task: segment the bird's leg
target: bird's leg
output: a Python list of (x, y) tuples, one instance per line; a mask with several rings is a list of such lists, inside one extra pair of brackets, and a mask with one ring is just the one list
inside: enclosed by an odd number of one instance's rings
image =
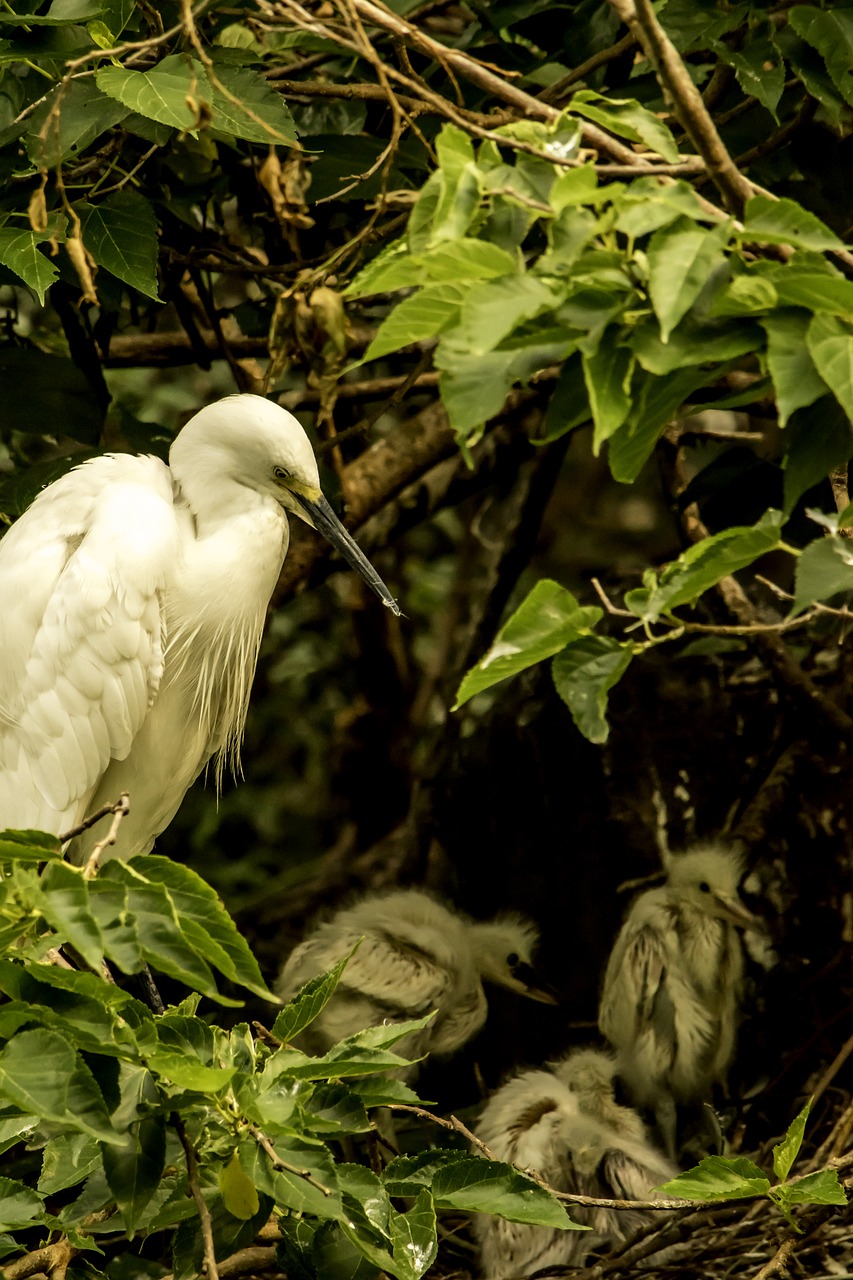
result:
[(669, 1158), (676, 1162), (676, 1145), (677, 1111), (674, 1098), (668, 1094), (658, 1100), (654, 1108), (656, 1123), (666, 1153)]

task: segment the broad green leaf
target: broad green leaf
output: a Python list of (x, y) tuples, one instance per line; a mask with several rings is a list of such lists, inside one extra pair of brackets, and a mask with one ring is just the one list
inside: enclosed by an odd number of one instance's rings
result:
[(147, 880), (166, 887), (182, 923), (193, 922), (201, 931), (193, 936), (197, 941), (196, 948), (228, 978), (260, 996), (273, 998), (263, 979), (258, 964), (247, 943), (238, 930), (216, 892), (193, 870), (168, 858), (149, 855), (144, 861), (144, 872)]
[(417, 1195), (421, 1189), (431, 1187), (436, 1171), (440, 1168), (471, 1159), (468, 1153), (457, 1149), (443, 1148), (436, 1148), (420, 1152), (414, 1156), (399, 1156), (391, 1160), (382, 1173), (382, 1181), (388, 1194), (393, 1197), (404, 1197)]
[(820, 105), (823, 115), (832, 129), (840, 136), (844, 136), (849, 124), (849, 107), (837, 90), (827, 70), (825, 62), (811, 45), (799, 38), (791, 25), (787, 24), (774, 30), (774, 42), (810, 96)]
[(367, 1027), (345, 1038), (330, 1053), (347, 1053), (354, 1048), (384, 1049), (389, 1048), (407, 1036), (424, 1028), (433, 1020), (436, 1012), (432, 1011), (420, 1018), (389, 1022)]
[(586, 208), (578, 208), (570, 205), (565, 207), (550, 222), (547, 228), (548, 248), (534, 264), (533, 270), (537, 276), (562, 278), (568, 285), (572, 283), (573, 268), (595, 234), (598, 223), (595, 213)]
[(60, 861), (63, 856), (61, 846), (57, 838), (44, 833), (36, 831), (4, 830), (0, 834), (0, 861), (51, 862)]
[(45, 1195), (52, 1195), (81, 1182), (101, 1166), (101, 1149), (96, 1139), (85, 1133), (68, 1133), (50, 1139), (44, 1148), (42, 1159), (42, 1168), (37, 1188)]
[(808, 489), (820, 483), (838, 467), (844, 465), (853, 454), (853, 425), (836, 400), (828, 393), (812, 404), (796, 411), (787, 428), (787, 447), (784, 459), (784, 510), (791, 513), (800, 496)]
[(417, 258), (425, 282), (439, 283), (472, 280), (487, 280), (519, 272), (520, 264), (519, 257), (490, 242), (467, 237), (456, 240), (440, 243)]
[(134, 973), (141, 969), (145, 961), (135, 919), (128, 906), (128, 894), (125, 886), (116, 882), (111, 882), (100, 876), (89, 883), (89, 901), (92, 912), (99, 925), (104, 942), (106, 956), (125, 973)]
[(739, 238), (767, 243), (786, 243), (816, 251), (828, 250), (843, 247), (843, 242), (821, 220), (789, 198), (776, 199), (762, 195), (755, 195), (746, 203), (744, 229), (738, 232)]
[[(229, 1003), (218, 992), (209, 966), (185, 938), (173, 899), (165, 885), (149, 881), (135, 866), (145, 864), (146, 859), (133, 864), (112, 860), (99, 873), (98, 882), (117, 883), (125, 889), (128, 913), (137, 929), (142, 952), (146, 961), (150, 964), (194, 989), (219, 1001)], [(105, 946), (110, 949), (110, 934), (102, 925)]]
[[(33, 347), (0, 347), (0, 385), (16, 387), (16, 397), (0, 397), (0, 429), (19, 431), (43, 436), (46, 422), (62, 422), (64, 431), (75, 440), (88, 445), (97, 445), (105, 418), (88, 378), (70, 358), (48, 353)], [(20, 496), (30, 502), (43, 487), (92, 455), (88, 452), (64, 453), (57, 459), (31, 465), (25, 474), (33, 487), (28, 494), (28, 484), (19, 483)], [(43, 835), (40, 843), (47, 848), (58, 848), (56, 836)]]
[(725, 288), (713, 298), (709, 314), (714, 319), (729, 317), (756, 316), (773, 309), (778, 305), (779, 299), (778, 291), (773, 283), (764, 277), (751, 274), (740, 274), (734, 276)]
[(807, 1175), (788, 1185), (774, 1189), (775, 1195), (785, 1207), (799, 1204), (844, 1205), (848, 1203), (846, 1192), (839, 1181), (837, 1172), (833, 1169), (823, 1169)]
[(310, 1261), (301, 1263), (300, 1270), (293, 1269), (293, 1259), (291, 1250), (287, 1250), (288, 1276), (295, 1280), (311, 1280), (315, 1275), (327, 1280), (375, 1280), (382, 1270), (382, 1266), (374, 1264), (365, 1254), (352, 1232), (346, 1234), (340, 1224), (332, 1221), (321, 1222), (314, 1235)]
[(609, 730), (606, 714), (609, 690), (621, 679), (633, 656), (633, 645), (619, 642), (609, 637), (592, 635), (571, 642), (553, 658), (552, 673), (557, 692), (567, 705), (580, 732), (591, 742), (601, 745), (607, 741)]
[(714, 41), (712, 47), (722, 61), (734, 68), (739, 84), (747, 96), (756, 98), (778, 120), (777, 109), (785, 85), (785, 65), (777, 49), (765, 35), (762, 39), (753, 37), (738, 50), (730, 48), (724, 41)]
[(318, 1085), (303, 1106), (303, 1116), (307, 1131), (318, 1136), (329, 1136), (367, 1132), (372, 1127), (363, 1103), (348, 1087), (341, 1084), (330, 1083)]
[(228, 1162), (219, 1169), (219, 1187), (226, 1209), (234, 1216), (242, 1220), (250, 1220), (259, 1210), (259, 1200), (256, 1188), (243, 1169), (236, 1150)]
[(424, 1188), (418, 1195), (413, 1206), (405, 1213), (392, 1211), (390, 1222), (390, 1237), (393, 1257), (398, 1269), (396, 1274), (404, 1280), (418, 1280), (429, 1268), (435, 1260), (438, 1248), (435, 1211), (432, 1195)]
[[(109, 1054), (133, 1052), (137, 1049), (131, 1025), (141, 1022), (136, 1010), (145, 1008), (131, 996), (112, 984), (105, 983), (99, 976), (47, 964), (22, 966), (9, 960), (0, 960), (0, 989), (13, 999), (38, 1010), (38, 1020), (54, 1024), (57, 1030), (67, 1031), (81, 1049), (104, 1052)], [(0, 1006), (0, 1016), (13, 1006)]]
[(497, 349), (480, 355), (470, 353), (455, 342), (455, 331), (443, 337), (433, 361), (441, 371), (440, 392), (452, 426), (461, 440), (470, 445), (479, 439), (486, 422), (502, 409), (508, 390), (518, 381), (526, 384), (537, 372), (550, 365), (562, 362), (576, 345), (573, 337), (563, 337), (564, 329), (547, 329), (542, 337), (554, 340), (538, 340), (538, 335), (528, 341), (512, 338), (514, 345), (504, 345)]
[(796, 560), (794, 595), (792, 617), (809, 607), (816, 601), (823, 601), (853, 589), (853, 545), (850, 540), (836, 535), (811, 542)]
[(276, 1143), (276, 1155), (290, 1168), (277, 1168), (253, 1139), (246, 1138), (240, 1142), (239, 1156), (242, 1167), (250, 1182), (261, 1192), (272, 1197), (278, 1208), (313, 1214), (320, 1218), (341, 1220), (345, 1217), (334, 1165), (326, 1147), (312, 1147), (294, 1138), (290, 1144), (280, 1140)]
[(656, 1189), (662, 1195), (679, 1198), (710, 1200), (748, 1198), (765, 1194), (770, 1188), (769, 1180), (760, 1168), (746, 1158), (729, 1159), (718, 1156), (710, 1156), (702, 1160), (699, 1164)]
[(236, 1068), (230, 1067), (206, 1066), (191, 1056), (165, 1050), (159, 1050), (147, 1055), (147, 1063), (151, 1071), (167, 1079), (182, 1089), (212, 1094), (219, 1093), (229, 1085), (236, 1074)]
[(63, 161), (80, 154), (96, 140), (127, 116), (128, 108), (101, 93), (92, 78), (68, 82), (62, 90), (54, 89), (28, 119), (25, 146), (29, 158), (36, 166), (54, 168)]
[(103, 11), (104, 5), (101, 0), (53, 0), (46, 14), (42, 15), (25, 13), (20, 15), (9, 9), (0, 10), (0, 23), (16, 26), (59, 26), (72, 23), (83, 23), (100, 15)]
[(570, 111), (594, 122), (616, 134), (636, 142), (642, 142), (670, 163), (675, 163), (679, 160), (678, 148), (671, 132), (659, 117), (633, 99), (625, 100), (603, 96), (591, 90), (581, 90), (572, 95)]
[(772, 377), (776, 396), (779, 424), (784, 428), (794, 410), (811, 404), (827, 392), (827, 385), (817, 372), (806, 343), (806, 334), (811, 317), (805, 311), (781, 309), (759, 321), (767, 334), (767, 366)]
[[(217, 63), (213, 72), (215, 79), (211, 81), (213, 100), (212, 128), (233, 137), (265, 145), (299, 145), (292, 116), (281, 94), (277, 93), (261, 72), (246, 67)], [(235, 102), (230, 100), (223, 88), (239, 101)]]
[(556, 385), (548, 405), (542, 427), (542, 434), (534, 438), (535, 443), (545, 443), (559, 437), (590, 419), (591, 412), (581, 356), (577, 352), (564, 362)]
[(811, 1101), (809, 1101), (791, 1123), (783, 1140), (773, 1148), (773, 1165), (775, 1174), (780, 1181), (786, 1180), (801, 1148), (806, 1125), (811, 1107)]
[(445, 240), (455, 240), (464, 235), (470, 225), (479, 206), (481, 189), (479, 172), (474, 162), (473, 146), (469, 136), (453, 125), (445, 124), (434, 143), (439, 164), (437, 202), (432, 216), (429, 243), (433, 245)]
[(157, 272), (158, 241), (156, 220), (150, 201), (135, 191), (125, 190), (114, 193), (102, 202), (81, 204), (77, 210), (80, 219), (84, 244), (98, 264), (144, 296), (159, 300)]
[(345, 297), (365, 297), (375, 293), (391, 291), (421, 283), (420, 255), (410, 254), (406, 239), (402, 238), (385, 246), (355, 277), (344, 292)]
[(808, 349), (819, 373), (831, 390), (849, 418), (853, 421), (853, 329), (841, 320), (831, 315), (817, 314), (812, 319), (807, 329), (806, 338)]
[(8, 1108), (0, 1113), (0, 1153), (4, 1152), (22, 1141), (27, 1140), (38, 1123), (38, 1117), (32, 1114), (22, 1113), (16, 1110), (12, 1112)]
[(23, 1183), (0, 1176), (0, 1230), (9, 1231), (23, 1228), (43, 1221), (44, 1209), (41, 1196)]
[(666, 343), (661, 340), (659, 324), (652, 316), (638, 324), (629, 342), (642, 368), (657, 375), (668, 374), (679, 368), (690, 368), (700, 364), (734, 359), (762, 346), (763, 334), (757, 324), (741, 318), (737, 320), (698, 320), (689, 313), (672, 332)]
[(277, 1016), (272, 1029), (273, 1034), (285, 1043), (293, 1039), (318, 1016), (333, 994), (347, 964), (357, 948), (327, 972), (310, 979), (293, 999), (289, 1001)]
[(537, 583), (500, 631), (488, 652), (463, 678), (458, 692), (454, 711), (477, 693), (553, 655), (571, 641), (589, 632), (603, 615), (598, 607), (581, 607), (573, 595), (553, 580), (544, 579)]
[(181, 54), (173, 54), (164, 58), (148, 72), (134, 71), (116, 65), (103, 67), (96, 73), (95, 80), (99, 90), (145, 117), (181, 130), (191, 131), (199, 128), (199, 112), (188, 105), (188, 100), (212, 110), (213, 94), (205, 69), (197, 60)]
[(609, 440), (608, 458), (611, 471), (615, 479), (622, 483), (633, 483), (650, 457), (661, 434), (694, 390), (715, 380), (714, 372), (685, 368), (663, 376), (646, 375), (635, 388), (632, 408), (626, 421)]
[(760, 278), (772, 284), (780, 306), (799, 306), (812, 311), (827, 312), (844, 315), (853, 314), (853, 282), (837, 276), (799, 267), (795, 258), (790, 265), (766, 264), (771, 270), (762, 270)]
[(551, 188), (549, 202), (556, 216), (560, 214), (564, 208), (580, 204), (586, 204), (594, 201), (598, 191), (598, 177), (592, 164), (569, 169), (560, 174)]
[(624, 422), (631, 408), (630, 384), (634, 366), (634, 355), (628, 347), (618, 345), (612, 330), (607, 330), (595, 354), (582, 354), (582, 365), (589, 403), (594, 423), (593, 451), (596, 456), (602, 445)]
[[(121, 1146), (102, 1145), (102, 1153), (104, 1172), (111, 1191), (121, 1212), (127, 1233), (134, 1231), (161, 1182), (166, 1160), (166, 1118), (161, 1114), (146, 1114), (125, 1135)], [(158, 1092), (151, 1082), (152, 1098), (158, 1098)]]
[(416, 342), (431, 339), (456, 322), (462, 303), (470, 290), (466, 284), (445, 283), (425, 287), (415, 294), (399, 303), (381, 325), (360, 363), (365, 363)]
[(725, 261), (723, 249), (732, 231), (728, 222), (706, 231), (687, 217), (682, 217), (670, 226), (656, 231), (649, 242), (648, 251), (650, 296), (661, 325), (661, 337), (664, 342), (698, 297), (712, 272)]
[(104, 945), (100, 930), (89, 904), (88, 884), (80, 870), (62, 862), (48, 865), (36, 888), (34, 899), (48, 923), (65, 940), (72, 944), (92, 968), (97, 969), (104, 957)]
[(421, 1102), (419, 1095), (409, 1086), (402, 1081), (379, 1075), (348, 1081), (349, 1092), (355, 1093), (366, 1109), (395, 1103), (416, 1104)]
[(820, 53), (836, 87), (847, 103), (853, 105), (853, 11), (837, 6), (827, 10), (822, 10), (803, 5), (796, 5), (788, 11), (788, 20), (793, 30)]
[(733, 527), (711, 536), (692, 546), (660, 574), (657, 585), (648, 590), (626, 593), (625, 604), (647, 622), (652, 622), (681, 605), (694, 602), (702, 593), (725, 577), (750, 564), (756, 559), (779, 545), (784, 517), (782, 513), (771, 509), (753, 527)]
[(458, 319), (454, 327), (452, 336), (455, 344), (473, 355), (481, 355), (491, 351), (519, 325), (544, 311), (556, 308), (564, 296), (536, 277), (528, 274), (515, 274), (504, 278), (473, 285), (465, 292)]
[(714, 222), (718, 220), (709, 215), (707, 206), (703, 205), (690, 185), (682, 179), (662, 187), (656, 177), (646, 177), (633, 180), (614, 200), (614, 209), (616, 213), (615, 229), (635, 238), (649, 234), (683, 216), (698, 222)]
[(433, 1195), (437, 1207), (495, 1214), (514, 1222), (542, 1225), (558, 1229), (588, 1230), (589, 1228), (572, 1221), (561, 1204), (541, 1187), (508, 1165), (475, 1157), (469, 1157), (437, 1170), (433, 1182)]
[(292, 1059), (284, 1069), (296, 1078), (310, 1080), (344, 1079), (354, 1076), (368, 1075), (380, 1071), (401, 1069), (410, 1065), (408, 1060), (388, 1050), (365, 1047), (354, 1047), (345, 1040), (322, 1057), (314, 1058), (293, 1053)]
[(112, 1127), (104, 1100), (91, 1072), (74, 1048), (64, 1037), (51, 1030), (37, 1029), (18, 1033), (0, 1053), (0, 1094), (22, 1108), (65, 1128), (90, 1134), (104, 1142), (116, 1144), (123, 1140)]
[(41, 305), (44, 305), (46, 289), (52, 284), (59, 274), (57, 265), (38, 249), (43, 237), (29, 229), (18, 230), (2, 227), (0, 231), (0, 265), (5, 266), (35, 292)]

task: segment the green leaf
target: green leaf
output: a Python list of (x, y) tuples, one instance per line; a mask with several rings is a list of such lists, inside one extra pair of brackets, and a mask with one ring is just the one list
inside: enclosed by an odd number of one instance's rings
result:
[(150, 201), (135, 191), (123, 190), (112, 195), (99, 204), (88, 203), (77, 207), (84, 244), (98, 264), (144, 296), (159, 300), (157, 276), (158, 241), (156, 220)]
[(717, 1155), (705, 1158), (696, 1166), (656, 1189), (660, 1194), (677, 1198), (710, 1200), (748, 1198), (765, 1194), (770, 1188), (769, 1180), (760, 1168), (747, 1158), (728, 1159)]
[(675, 221), (680, 216), (685, 216), (694, 221), (703, 222), (716, 222), (699, 199), (691, 186), (682, 179), (662, 187), (656, 177), (635, 178), (614, 200), (614, 210), (617, 214), (614, 228), (637, 239)]
[(537, 277), (526, 274), (515, 274), (507, 277), (473, 285), (466, 291), (452, 337), (454, 344), (474, 355), (481, 355), (491, 351), (521, 323), (558, 306), (563, 296)]
[(149, 72), (131, 71), (119, 66), (102, 67), (96, 74), (95, 79), (99, 90), (145, 117), (181, 130), (192, 131), (198, 128), (198, 113), (188, 105), (187, 98), (212, 109), (213, 96), (205, 69), (197, 60), (181, 54), (174, 54), (164, 58)]
[(0, 861), (25, 862), (51, 862), (60, 861), (63, 856), (61, 846), (57, 838), (41, 832), (25, 830), (7, 830), (0, 833)]
[(466, 1152), (449, 1148), (436, 1148), (420, 1152), (414, 1156), (399, 1156), (391, 1160), (383, 1171), (382, 1180), (388, 1194), (393, 1197), (407, 1197), (417, 1195), (421, 1189), (431, 1187), (436, 1172), (439, 1168), (457, 1164), (461, 1161), (467, 1162), (471, 1158)]
[(457, 709), (477, 693), (553, 655), (571, 641), (590, 631), (603, 614), (598, 607), (581, 607), (571, 593), (554, 581), (544, 578), (537, 584), (499, 632), (487, 654), (466, 674), (461, 683), (453, 710)]
[(626, 421), (610, 439), (608, 454), (609, 465), (614, 478), (621, 483), (633, 483), (651, 455), (662, 432), (673, 419), (684, 402), (695, 389), (714, 381), (714, 373), (685, 367), (667, 375), (656, 377), (647, 374), (639, 380), (639, 391), (635, 388), (632, 408)]
[(780, 1181), (786, 1180), (800, 1150), (804, 1136), (805, 1128), (811, 1108), (811, 1100), (809, 1100), (788, 1128), (785, 1138), (773, 1148), (773, 1165), (775, 1174)]
[(625, 599), (627, 607), (636, 611), (643, 620), (652, 622), (681, 605), (694, 602), (702, 593), (725, 577), (750, 564), (756, 559), (779, 545), (784, 517), (782, 513), (771, 509), (753, 527), (733, 527), (711, 536), (692, 546), (662, 572), (656, 585), (649, 590), (627, 593)]
[[(328, 1149), (324, 1146), (313, 1147), (294, 1138), (290, 1142), (276, 1141), (276, 1154), (291, 1168), (276, 1168), (254, 1140), (244, 1139), (239, 1145), (239, 1156), (242, 1167), (248, 1178), (259, 1191), (272, 1196), (277, 1207), (300, 1213), (309, 1213), (321, 1218), (341, 1220), (345, 1217), (334, 1166)], [(297, 1170), (311, 1175), (309, 1179)]]
[[(129, 1234), (134, 1231), (160, 1184), (165, 1166), (166, 1152), (166, 1117), (159, 1114), (144, 1115), (125, 1135), (122, 1145), (102, 1146), (103, 1167), (107, 1182), (121, 1212), (126, 1230)], [(160, 1096), (147, 1071), (144, 1076), (150, 1083), (150, 1094), (155, 1100)]]
[(54, 89), (28, 119), (25, 145), (28, 157), (38, 168), (54, 168), (67, 159), (78, 156), (96, 140), (127, 116), (128, 108), (102, 93), (93, 80), (88, 78), (64, 84), (62, 90)]
[(710, 230), (699, 227), (687, 217), (682, 217), (670, 226), (661, 229), (652, 236), (648, 248), (650, 296), (661, 325), (661, 337), (664, 342), (698, 297), (712, 272), (725, 261), (723, 249), (731, 233), (731, 223), (724, 223)]
[(785, 65), (777, 49), (768, 36), (753, 39), (739, 50), (733, 50), (723, 41), (714, 41), (712, 47), (723, 62), (734, 68), (739, 84), (747, 96), (756, 98), (778, 121), (777, 110), (785, 85)]
[(597, 456), (603, 442), (610, 438), (626, 419), (631, 408), (630, 384), (634, 366), (634, 355), (628, 347), (619, 345), (613, 332), (608, 329), (595, 353), (582, 355), (583, 373), (594, 424), (593, 453)]
[(316, 1018), (328, 1002), (335, 990), (345, 967), (357, 947), (327, 972), (312, 978), (303, 986), (297, 995), (279, 1012), (273, 1025), (272, 1032), (277, 1038), (285, 1043), (292, 1040)]
[(469, 286), (457, 283), (445, 283), (426, 287), (399, 303), (381, 325), (360, 363), (366, 363), (413, 343), (431, 339), (456, 322), (462, 304), (469, 291)]
[(807, 1175), (790, 1184), (774, 1189), (776, 1195), (785, 1206), (800, 1204), (835, 1205), (844, 1205), (848, 1203), (846, 1193), (839, 1181), (837, 1172), (833, 1169), (823, 1169)]
[(791, 513), (800, 496), (808, 489), (824, 480), (836, 468), (845, 464), (853, 453), (853, 425), (835, 399), (827, 394), (813, 404), (796, 411), (787, 428), (787, 448), (784, 459), (784, 510)]
[(54, 862), (47, 867), (35, 889), (34, 899), (48, 923), (59, 934), (61, 939), (70, 942), (92, 968), (98, 969), (104, 955), (104, 945), (100, 930), (89, 906), (88, 885), (80, 870), (62, 862)]
[(222, 1166), (219, 1173), (219, 1187), (226, 1209), (234, 1216), (242, 1220), (250, 1220), (259, 1211), (259, 1200), (256, 1188), (243, 1169), (238, 1155), (235, 1150), (228, 1163)]
[(763, 270), (759, 278), (773, 285), (779, 305), (804, 307), (809, 310), (828, 312), (845, 315), (853, 313), (853, 282), (832, 274), (828, 274), (800, 267), (795, 257), (790, 264), (766, 264), (771, 270)]
[[(299, 146), (293, 120), (282, 96), (274, 89), (261, 72), (246, 67), (217, 63), (213, 73), (219, 83), (212, 81), (213, 103), (212, 128), (234, 137), (265, 145), (280, 144)], [(230, 100), (220, 85), (238, 99), (236, 103)]]
[(844, 8), (835, 8), (825, 11), (798, 4), (788, 11), (788, 21), (795, 32), (820, 53), (836, 87), (847, 103), (853, 105), (853, 12)]
[(817, 372), (806, 343), (806, 336), (811, 317), (804, 311), (783, 309), (763, 318), (760, 322), (767, 334), (767, 366), (772, 377), (776, 395), (779, 425), (784, 428), (794, 410), (809, 405), (827, 392), (827, 385)]
[(806, 339), (808, 348), (819, 374), (824, 379), (849, 418), (853, 421), (853, 332), (849, 326), (834, 316), (818, 314), (812, 318), (807, 330)]
[(810, 543), (796, 560), (794, 598), (792, 617), (808, 608), (816, 601), (827, 600), (840, 593), (853, 590), (853, 544), (847, 539), (835, 535)]
[(216, 892), (193, 870), (168, 858), (149, 855), (144, 859), (144, 872), (148, 881), (165, 886), (183, 925), (191, 922), (198, 926), (196, 949), (212, 964), (230, 980), (265, 998), (274, 998), (263, 980), (258, 964), (247, 943), (241, 935)]
[(106, 1143), (119, 1143), (123, 1140), (113, 1129), (103, 1098), (91, 1072), (77, 1052), (64, 1037), (51, 1030), (38, 1029), (19, 1032), (0, 1053), (0, 1093), (22, 1108), (68, 1129), (87, 1133)]
[(376, 1076), (352, 1080), (347, 1084), (350, 1092), (356, 1094), (364, 1107), (368, 1109), (393, 1103), (418, 1104), (422, 1101), (416, 1092), (402, 1081), (378, 1075)]
[(821, 220), (789, 198), (776, 199), (762, 195), (755, 195), (748, 200), (745, 210), (744, 229), (737, 233), (742, 240), (755, 240), (765, 243), (789, 244), (816, 251), (830, 250), (843, 247), (843, 243)]
[(38, 1117), (31, 1114), (22, 1113), (18, 1111), (11, 1112), (6, 1108), (0, 1115), (0, 1153), (7, 1151), (22, 1141), (27, 1140), (38, 1123)]
[(580, 732), (591, 742), (601, 745), (607, 741), (609, 730), (606, 714), (609, 690), (621, 679), (633, 656), (633, 644), (623, 644), (611, 638), (593, 635), (570, 642), (553, 660), (552, 671), (555, 686), (559, 695), (567, 705)]
[(575, 353), (564, 362), (542, 424), (542, 433), (534, 438), (535, 443), (544, 443), (556, 439), (590, 419), (591, 413), (581, 354)]
[(390, 1236), (394, 1261), (397, 1265), (397, 1275), (403, 1280), (418, 1280), (429, 1268), (436, 1259), (438, 1247), (435, 1210), (432, 1195), (424, 1188), (418, 1195), (413, 1206), (405, 1213), (392, 1211), (390, 1222)]
[(625, 100), (603, 96), (591, 90), (580, 90), (572, 96), (569, 110), (604, 127), (619, 136), (643, 143), (670, 163), (677, 163), (679, 156), (677, 145), (671, 132), (656, 115), (633, 99)]
[(96, 1139), (85, 1133), (71, 1133), (60, 1135), (48, 1141), (43, 1152), (41, 1173), (38, 1182), (38, 1189), (45, 1195), (51, 1195), (81, 1182), (101, 1166), (101, 1149)]
[(589, 1230), (572, 1221), (560, 1203), (541, 1187), (508, 1165), (475, 1157), (468, 1157), (437, 1170), (433, 1182), (433, 1195), (437, 1207), (464, 1211), (496, 1214), (510, 1221), (547, 1226), (557, 1229)]
[(690, 312), (670, 334), (666, 344), (661, 340), (659, 324), (652, 316), (641, 322), (632, 335), (630, 345), (643, 369), (658, 375), (667, 374), (679, 368), (693, 368), (697, 365), (734, 359), (757, 349), (763, 345), (763, 333), (757, 324), (743, 320), (698, 320)]
[(559, 215), (566, 207), (594, 202), (598, 192), (598, 177), (592, 163), (572, 169), (566, 170), (558, 176), (551, 189), (549, 196), (549, 202), (555, 215)]
[(170, 1081), (179, 1088), (197, 1092), (214, 1094), (219, 1093), (229, 1085), (237, 1073), (237, 1069), (233, 1067), (206, 1066), (190, 1055), (164, 1050), (158, 1050), (147, 1055), (147, 1064), (152, 1071)]
[(38, 247), (44, 238), (30, 230), (15, 230), (4, 227), (0, 229), (0, 265), (5, 266), (36, 293), (40, 304), (44, 305), (46, 289), (52, 284), (59, 274), (57, 267)]
[(436, 204), (431, 220), (429, 244), (434, 245), (441, 241), (458, 239), (465, 234), (479, 208), (481, 191), (481, 179), (474, 161), (473, 146), (470, 138), (466, 133), (452, 125), (445, 124), (434, 142), (439, 165)]
[(759, 315), (764, 312), (772, 310), (778, 305), (778, 293), (773, 283), (764, 277), (751, 274), (740, 274), (734, 276), (725, 288), (714, 297), (709, 310), (712, 319)]
[(102, 0), (54, 0), (46, 15), (41, 15), (26, 13), (20, 15), (10, 10), (0, 11), (0, 23), (18, 26), (58, 26), (74, 23), (83, 23), (101, 14), (104, 7)]
[(17, 1230), (44, 1221), (44, 1208), (41, 1196), (21, 1182), (0, 1176), (0, 1230), (5, 1231)]

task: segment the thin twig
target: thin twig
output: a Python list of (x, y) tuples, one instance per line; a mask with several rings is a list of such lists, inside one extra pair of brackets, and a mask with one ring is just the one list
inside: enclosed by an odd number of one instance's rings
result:
[(58, 837), (59, 844), (64, 844), (91, 828), (104, 817), (115, 813), (122, 804), (122, 799), (116, 802), (104, 804), (101, 808), (85, 818), (77, 825)]
[(129, 793), (122, 792), (119, 800), (113, 807), (113, 820), (105, 837), (94, 845), (83, 869), (83, 878), (90, 879), (96, 874), (101, 856), (106, 848), (115, 844), (122, 820), (130, 813), (130, 806)]
[(203, 1269), (208, 1280), (219, 1280), (219, 1273), (216, 1260), (213, 1236), (212, 1220), (209, 1208), (202, 1193), (198, 1175), (198, 1161), (196, 1151), (188, 1135), (182, 1117), (176, 1112), (172, 1112), (170, 1122), (177, 1133), (185, 1153), (189, 1187), (198, 1212), (203, 1244)]
[(616, 59), (637, 44), (636, 36), (630, 32), (613, 45), (592, 55), (563, 77), (547, 87), (539, 96), (542, 101), (552, 103), (560, 100), (570, 86), (584, 79), (602, 66)]
[(332, 1194), (332, 1189), (317, 1180), (307, 1168), (299, 1168), (282, 1159), (275, 1150), (273, 1145), (257, 1126), (249, 1124), (249, 1131), (269, 1157), (275, 1167), (300, 1177), (327, 1197)]

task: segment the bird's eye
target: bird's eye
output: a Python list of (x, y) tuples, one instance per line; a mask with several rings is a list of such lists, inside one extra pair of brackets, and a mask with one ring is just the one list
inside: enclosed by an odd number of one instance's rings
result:
[(698, 886), (699, 890), (704, 893), (710, 893), (711, 889), (710, 885), (706, 882), (702, 881)]
[(519, 963), (519, 955), (513, 952), (507, 956), (507, 963), (510, 968), (515, 968)]
[(289, 479), (291, 475), (290, 471), (277, 465), (273, 470), (274, 479), (281, 481)]

